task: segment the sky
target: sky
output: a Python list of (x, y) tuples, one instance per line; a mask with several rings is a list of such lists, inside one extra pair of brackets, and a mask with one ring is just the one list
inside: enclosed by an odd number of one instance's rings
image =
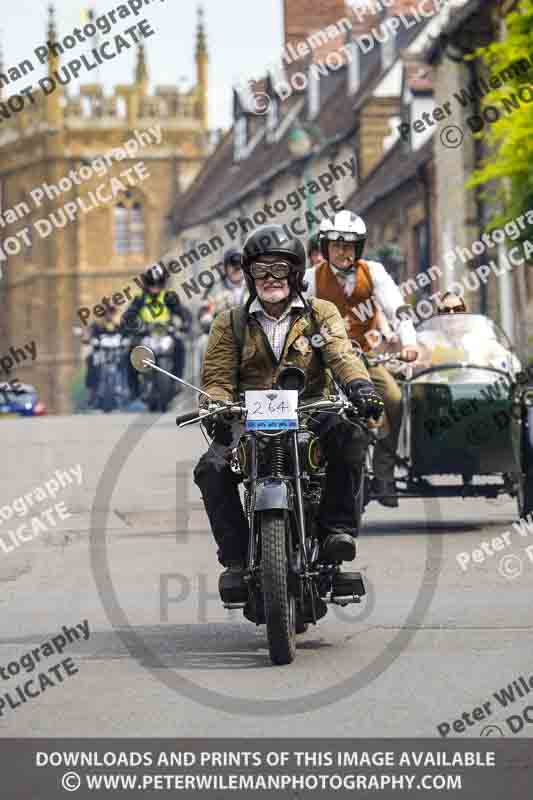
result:
[[(210, 128), (229, 127), (232, 115), (232, 83), (261, 73), (263, 68), (279, 57), (282, 47), (282, 0), (203, 0), (208, 51), (210, 58), (209, 73), (210, 85)], [(100, 34), (100, 43), (143, 19), (148, 19), (156, 34), (145, 41), (151, 88), (157, 84), (191, 86), (196, 78), (194, 58), (198, 3), (194, 0), (154, 0), (137, 16), (119, 20), (108, 35)], [(40, 66), (33, 50), (46, 42), (48, 0), (4, 0), (0, 31), (0, 37), (4, 53), (4, 70), (28, 58), (36, 65), (36, 71), (17, 82), (10, 84), (6, 93), (13, 93), (37, 81), (46, 74), (45, 67)], [(61, 0), (55, 0), (57, 26), (59, 41), (82, 24), (83, 10), (92, 4), (98, 15), (115, 9), (129, 0)], [(116, 83), (132, 83), (136, 51), (132, 48), (100, 66), (100, 78), (109, 92)], [(67, 53), (69, 60), (91, 49), (90, 43), (80, 43)], [(79, 75), (83, 83), (94, 82), (96, 71)]]

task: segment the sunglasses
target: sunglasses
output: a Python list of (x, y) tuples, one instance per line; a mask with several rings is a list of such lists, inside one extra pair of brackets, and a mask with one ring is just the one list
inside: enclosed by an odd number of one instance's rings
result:
[(240, 257), (238, 256), (232, 256), (226, 263), (227, 266), (230, 266), (234, 268), (238, 268), (241, 269), (242, 267), (242, 262)]
[(250, 266), (250, 273), (254, 279), (265, 279), (268, 275), (276, 279), (284, 279), (289, 276), (291, 268), (287, 262), (276, 262), (271, 264), (267, 264), (259, 262), (256, 262)]
[(449, 307), (443, 307), (438, 310), (438, 314), (449, 314), (462, 313), (466, 313), (466, 309), (462, 304), (461, 306)]

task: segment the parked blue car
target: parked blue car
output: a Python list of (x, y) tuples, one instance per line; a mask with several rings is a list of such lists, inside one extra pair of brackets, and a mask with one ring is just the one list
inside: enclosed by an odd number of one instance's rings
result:
[(33, 386), (26, 384), (18, 384), (14, 385), (6, 384), (0, 384), (0, 420), (20, 416), (41, 416), (47, 413), (46, 407), (39, 399), (37, 391)]

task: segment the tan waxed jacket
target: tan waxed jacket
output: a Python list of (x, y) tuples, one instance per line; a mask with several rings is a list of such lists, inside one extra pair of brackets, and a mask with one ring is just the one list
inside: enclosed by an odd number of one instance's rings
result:
[[(312, 321), (310, 311), (304, 308), (298, 309), (292, 321), (279, 362), (276, 358), (260, 323), (252, 315), (248, 315), (243, 341), (240, 364), (240, 385), (238, 385), (239, 364), (238, 347), (234, 338), (231, 322), (230, 311), (223, 312), (215, 319), (210, 332), (202, 373), (202, 389), (217, 400), (237, 401), (240, 392), (272, 388), (275, 384), (280, 371), (287, 366), (301, 367), (306, 373), (306, 387), (301, 399), (308, 400), (327, 395), (330, 388), (328, 369), (338, 381), (343, 384), (358, 379), (371, 380), (363, 363), (355, 353), (347, 336), (345, 326), (339, 312), (333, 303), (315, 298), (306, 302), (311, 303), (315, 314), (316, 325)], [(317, 327), (326, 342), (320, 351), (312, 347), (308, 337), (317, 333)], [(200, 405), (204, 405), (205, 398), (201, 398)]]

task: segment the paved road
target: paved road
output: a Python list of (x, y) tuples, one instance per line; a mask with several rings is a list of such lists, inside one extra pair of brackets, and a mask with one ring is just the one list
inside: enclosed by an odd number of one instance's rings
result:
[[(71, 516), (7, 553), (0, 551), (0, 667), (14, 662), (67, 627), (88, 619), (90, 638), (68, 643), (62, 656), (43, 657), (45, 669), (70, 656), (80, 671), (15, 708), (4, 707), (0, 722), (0, 736), (269, 736), (436, 736), (438, 724), (449, 723), (492, 699), (489, 711), (457, 736), (479, 735), (487, 724), (497, 724), (508, 734), (504, 718), (526, 707), (529, 697), (519, 698), (510, 711), (500, 707), (491, 694), (520, 676), (533, 675), (532, 561), (524, 550), (533, 539), (513, 530), (504, 549), (462, 570), (456, 557), (479, 548), (512, 527), (515, 504), (456, 500), (430, 504), (410, 500), (393, 512), (372, 504), (368, 510), (357, 562), (373, 591), (364, 605), (335, 610), (300, 639), (296, 663), (279, 669), (269, 665), (264, 630), (221, 608), (216, 595), (218, 567), (188, 463), (199, 456), (204, 444), (199, 430), (177, 431), (172, 417), (96, 415), (2, 422), (1, 507), (52, 479), (56, 471), (81, 465), (82, 482), (60, 488), (54, 501), (40, 501), (38, 511), (63, 501)], [(507, 579), (497, 570), (503, 556), (520, 556), (523, 574)], [(25, 671), (0, 682), (2, 692), (11, 691), (36, 673)], [(22, 523), (0, 519), (0, 536)], [(512, 574), (519, 569), (516, 557), (503, 565)], [(519, 735), (530, 735), (527, 723)]]

